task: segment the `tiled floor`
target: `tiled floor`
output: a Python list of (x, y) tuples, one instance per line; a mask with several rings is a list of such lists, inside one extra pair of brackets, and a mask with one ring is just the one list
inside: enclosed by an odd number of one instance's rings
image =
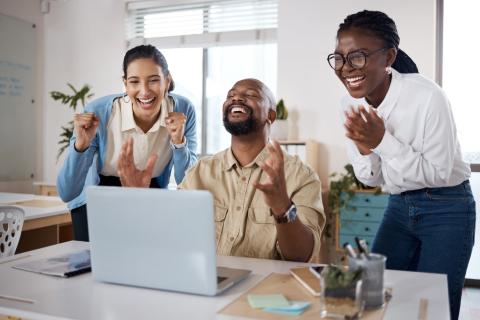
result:
[(462, 296), (462, 301), (459, 319), (462, 320), (480, 320), (480, 288), (464, 288)]

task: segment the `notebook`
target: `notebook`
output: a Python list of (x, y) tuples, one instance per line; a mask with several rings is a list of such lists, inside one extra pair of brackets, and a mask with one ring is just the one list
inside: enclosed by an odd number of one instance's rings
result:
[(61, 277), (68, 277), (91, 271), (90, 256), (90, 250), (83, 250), (76, 252), (41, 259), (14, 265), (13, 268), (32, 272)]
[(250, 271), (230, 268), (216, 268), (216, 250), (213, 197), (208, 191), (196, 191), (93, 186), (87, 189), (87, 210), (93, 278), (100, 281), (205, 295), (216, 295), (241, 280), (247, 277)]

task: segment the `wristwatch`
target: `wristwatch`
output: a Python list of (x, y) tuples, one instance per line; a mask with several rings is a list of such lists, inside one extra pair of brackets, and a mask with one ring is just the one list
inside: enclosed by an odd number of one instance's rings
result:
[(274, 218), (276, 222), (276, 223), (280, 224), (289, 223), (295, 221), (297, 216), (297, 209), (295, 205), (295, 204), (292, 203), (292, 204), (289, 208), (282, 216), (279, 216), (275, 215), (271, 210), (271, 214)]

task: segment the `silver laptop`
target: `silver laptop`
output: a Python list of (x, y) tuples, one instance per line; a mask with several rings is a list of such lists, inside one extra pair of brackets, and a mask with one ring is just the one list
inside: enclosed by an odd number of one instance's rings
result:
[(249, 270), (232, 269), (216, 266), (215, 234), (213, 197), (208, 191), (197, 191), (110, 187), (93, 186), (87, 189), (87, 207), (92, 269), (94, 279), (107, 282), (206, 295), (216, 295), (249, 275)]

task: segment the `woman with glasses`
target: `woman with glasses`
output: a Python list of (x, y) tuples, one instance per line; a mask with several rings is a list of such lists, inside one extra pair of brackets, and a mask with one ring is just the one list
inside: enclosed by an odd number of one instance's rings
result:
[(85, 188), (90, 185), (133, 186), (164, 188), (168, 185), (173, 167), (176, 182), (180, 183), (183, 179), (186, 170), (196, 162), (196, 130), (195, 109), (189, 100), (182, 96), (171, 93), (174, 88), (174, 83), (165, 58), (158, 49), (150, 45), (141, 45), (131, 49), (125, 54), (123, 62), (123, 81), (125, 88), (125, 93), (111, 95), (100, 98), (88, 104), (84, 113), (74, 115), (74, 134), (70, 142), (69, 151), (62, 168), (57, 178), (57, 185), (60, 197), (67, 203), (71, 213), (75, 240), (88, 241)]
[(348, 16), (339, 26), (335, 52), (328, 56), (328, 62), (348, 91), (348, 96), (342, 100), (345, 116), (344, 125), (348, 139), (348, 153), (358, 179), (369, 186), (383, 186), (390, 194), (388, 205), (373, 245), (372, 251), (386, 255), (388, 269), (421, 271), (447, 274), (451, 319), (458, 319), (463, 283), (474, 241), (475, 217), (475, 204), (469, 184), (470, 170), (468, 164), (463, 161), (450, 105), (444, 91), (432, 81), (419, 74), (416, 65), (399, 47), (399, 37), (394, 21), (382, 12), (372, 11), (362, 11)]

